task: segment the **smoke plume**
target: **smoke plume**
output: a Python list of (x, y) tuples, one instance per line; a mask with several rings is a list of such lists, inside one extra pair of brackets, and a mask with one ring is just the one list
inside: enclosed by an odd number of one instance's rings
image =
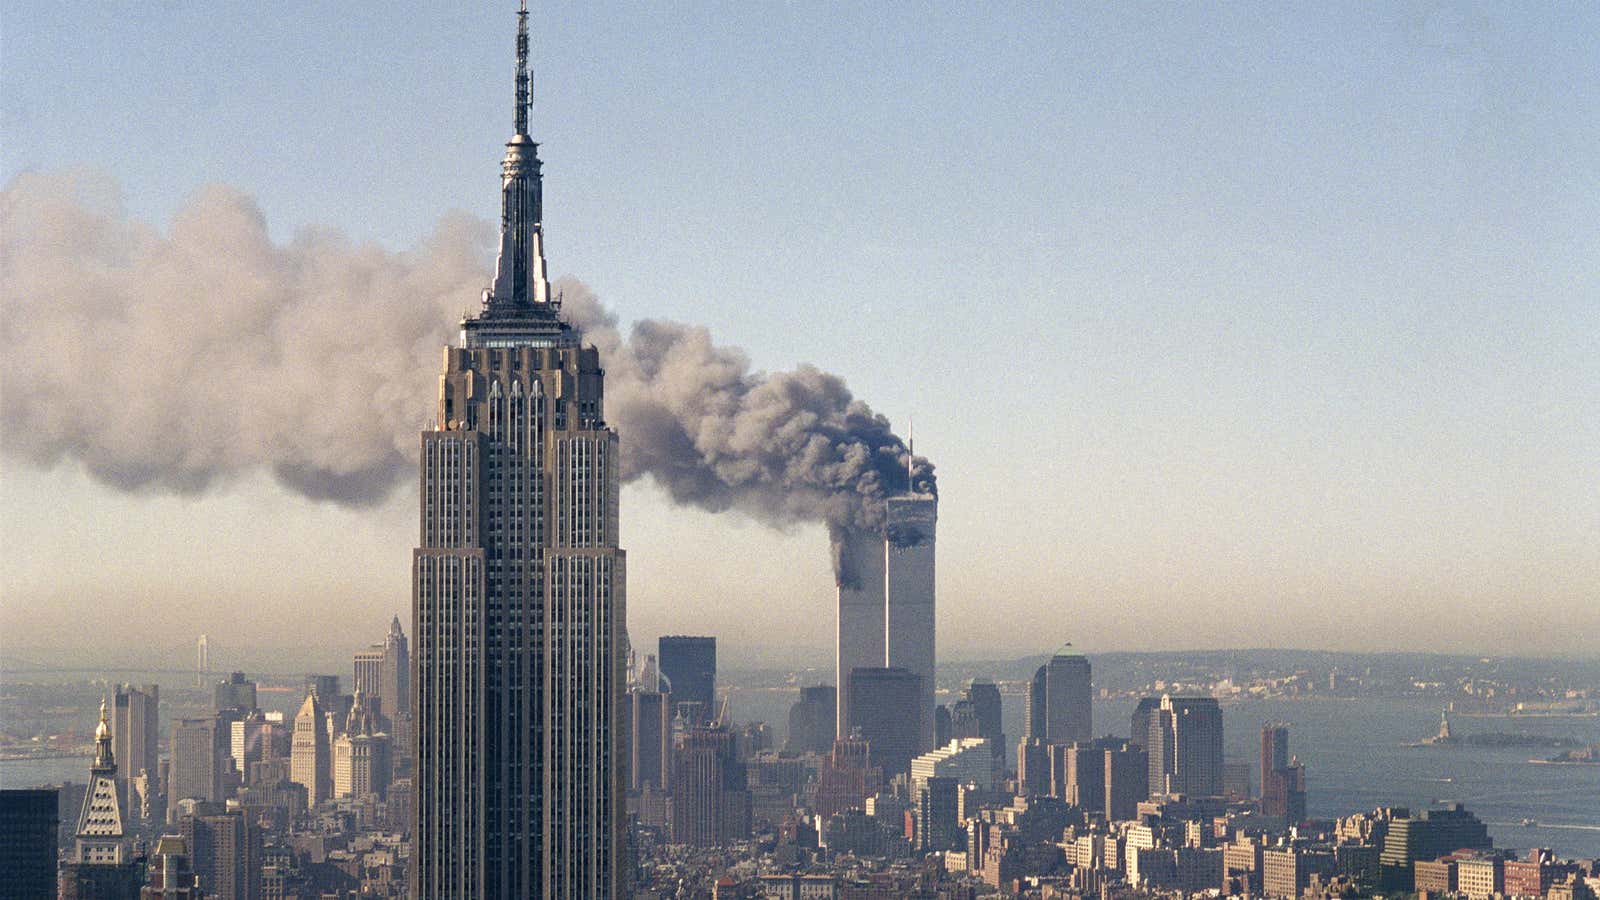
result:
[[(128, 218), (109, 179), (79, 174), (23, 174), (0, 194), (0, 450), (43, 468), (74, 459), (101, 482), (122, 490), (196, 494), (248, 472), (264, 471), (305, 497), (353, 506), (375, 504), (415, 477), (418, 432), (431, 427), (441, 347), (451, 342), (461, 312), (478, 304), (493, 227), (464, 215), (449, 216), (413, 251), (398, 253), (352, 242), (335, 230), (306, 229), (282, 246), (270, 240), (264, 217), (252, 199), (226, 186), (204, 189), (177, 214), (166, 234)], [(712, 511), (737, 510), (774, 525), (819, 521), (838, 529), (880, 527), (883, 497), (906, 487), (908, 476), (931, 491), (933, 467), (910, 453), (884, 417), (853, 397), (842, 379), (807, 365), (782, 373), (755, 373), (741, 350), (715, 344), (706, 328), (654, 320), (641, 320), (625, 333), (587, 287), (563, 280), (566, 316), (599, 348), (606, 371), (606, 416), (621, 435), (623, 479), (653, 478), (676, 502)]]

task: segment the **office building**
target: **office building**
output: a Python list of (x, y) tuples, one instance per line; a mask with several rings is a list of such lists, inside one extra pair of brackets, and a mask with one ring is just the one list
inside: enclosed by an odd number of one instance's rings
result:
[(689, 725), (705, 724), (715, 717), (717, 711), (716, 696), (716, 641), (714, 637), (692, 636), (661, 636), (658, 641), (657, 663), (659, 672), (673, 703), (672, 718), (682, 717)]
[(1268, 771), (1263, 787), (1260, 808), (1264, 815), (1284, 818), (1287, 822), (1294, 823), (1304, 821), (1306, 817), (1305, 767), (1295, 758), (1288, 764)]
[(914, 758), (910, 764), (909, 772), (914, 796), (917, 785), (931, 778), (940, 777), (951, 777), (959, 785), (975, 785), (982, 791), (994, 790), (993, 748), (985, 738), (961, 738)]
[(1070, 805), (1079, 807), (1090, 812), (1102, 812), (1107, 807), (1107, 779), (1106, 764), (1108, 751), (1117, 751), (1127, 743), (1118, 738), (1107, 737), (1095, 740), (1052, 745), (1052, 795), (1060, 798)]
[(1444, 808), (1425, 811), (1415, 816), (1400, 816), (1389, 821), (1379, 862), (1386, 890), (1412, 890), (1413, 865), (1420, 860), (1434, 860), (1456, 850), (1492, 849), (1493, 845), (1485, 824), (1457, 803)]
[(836, 739), (829, 758), (819, 770), (814, 810), (819, 816), (826, 818), (850, 809), (861, 809), (867, 797), (876, 793), (884, 780), (882, 770), (872, 765), (868, 742), (858, 737)]
[(625, 556), (618, 543), (618, 437), (605, 421), (602, 359), (561, 314), (561, 299), (550, 291), (542, 242), (542, 165), (528, 129), (527, 10), (518, 18), (515, 129), (501, 166), (502, 220), (494, 280), (478, 312), (461, 320), (459, 345), (445, 349), (433, 430), (421, 434), (419, 545), (413, 559), (412, 691), (416, 736), (411, 897), (415, 900), (516, 896), (589, 898), (622, 896), (626, 784), (622, 710), (626, 681)]
[(649, 786), (656, 790), (669, 788), (672, 765), (672, 723), (670, 715), (670, 695), (660, 691), (636, 690), (629, 692), (629, 744), (630, 748), (629, 789), (637, 791)]
[(166, 793), (169, 814), (181, 800), (192, 800), (222, 802), (225, 798), (223, 788), (226, 764), (231, 736), (224, 738), (217, 718), (182, 718), (174, 722), (170, 747), (171, 756)]
[(719, 725), (692, 728), (684, 734), (682, 745), (676, 749), (672, 782), (671, 832), (673, 841), (699, 847), (724, 846), (734, 841), (748, 839), (751, 832), (751, 795), (748, 789), (745, 766), (738, 759), (735, 737), (726, 727)]
[(1150, 736), (1147, 748), (1149, 764), (1149, 790), (1151, 795), (1181, 795), (1195, 797), (1220, 796), (1222, 792), (1223, 738), (1222, 712), (1216, 700), (1208, 697), (1173, 697), (1165, 694), (1150, 721)]
[(1103, 767), (1105, 779), (1104, 795), (1105, 799), (1105, 815), (1108, 821), (1121, 821), (1134, 819), (1137, 814), (1138, 804), (1149, 797), (1149, 769), (1147, 753), (1142, 745), (1130, 741), (1106, 749)]
[(58, 790), (52, 789), (0, 789), (0, 870), (4, 875), (6, 889), (19, 898), (54, 898), (57, 894), (59, 799)]
[(1323, 851), (1316, 851), (1295, 847), (1281, 849), (1269, 848), (1262, 852), (1262, 892), (1264, 897), (1281, 898), (1298, 898), (1307, 888), (1313, 875), (1326, 877), (1339, 871), (1334, 853)]
[(1264, 798), (1270, 775), (1274, 770), (1286, 767), (1289, 763), (1289, 726), (1283, 723), (1269, 722), (1262, 725), (1260, 737), (1259, 785)]
[(814, 752), (825, 753), (830, 751), (835, 738), (837, 706), (837, 689), (831, 685), (819, 685), (801, 688), (801, 699), (790, 707), (788, 723), (788, 733), (785, 749), (793, 753)]
[(974, 679), (967, 684), (962, 697), (951, 705), (951, 739), (978, 737), (987, 739), (994, 751), (997, 772), (1003, 771), (1006, 764), (1007, 745), (1002, 725), (1002, 699), (997, 685), (986, 679)]
[(393, 734), (402, 719), (409, 716), (409, 646), (397, 615), (392, 621), (383, 643), (373, 645), (356, 653), (353, 660), (353, 692), (364, 695), (370, 708), (375, 710), (386, 722), (386, 731)]
[(214, 711), (218, 713), (233, 712), (240, 716), (246, 715), (257, 708), (257, 683), (247, 680), (244, 672), (232, 672), (227, 680), (216, 683), (214, 690)]
[(908, 772), (911, 760), (921, 745), (921, 701), (923, 697), (921, 677), (904, 668), (855, 668), (848, 676), (851, 715), (850, 732), (869, 742), (871, 764), (881, 769), (886, 780)]
[(915, 802), (915, 848), (919, 853), (939, 852), (963, 847), (965, 841), (965, 832), (959, 820), (959, 780), (950, 776), (931, 776), (916, 782), (913, 791)]
[[(122, 809), (131, 827), (164, 822), (165, 812), (159, 789), (159, 690), (157, 685), (147, 685), (141, 688), (124, 685), (115, 691), (112, 725), (114, 755), (118, 762), (117, 782), (121, 793)], [(137, 790), (141, 784), (147, 785), (146, 791)], [(151, 810), (148, 820), (145, 815), (147, 807)], [(157, 790), (147, 789), (152, 783)]]
[(905, 493), (885, 500), (885, 655), (884, 666), (904, 669), (919, 677), (921, 689), (918, 752), (935, 747), (936, 674), (935, 669), (935, 553), (937, 498), (931, 493)]
[(198, 886), (208, 900), (253, 900), (260, 895), (260, 879), (262, 852), (262, 833), (239, 810), (229, 813), (185, 815), (179, 821), (179, 834), (188, 852), (188, 861), (196, 878)]
[(1039, 738), (1048, 744), (1063, 744), (1092, 740), (1091, 668), (1087, 658), (1075, 653), (1057, 653), (1045, 664), (1039, 667), (1028, 684), (1025, 724), (1025, 737)]
[(114, 753), (108, 703), (102, 702), (95, 738), (96, 750), (77, 823), (74, 845), (62, 867), (59, 878), (60, 897), (64, 900), (95, 898), (132, 898), (137, 896), (141, 880), (141, 865), (133, 859), (125, 832), (125, 819), (116, 777), (118, 769)]
[(1149, 748), (1151, 722), (1157, 715), (1160, 705), (1160, 697), (1146, 697), (1141, 698), (1131, 716), (1130, 740), (1148, 752)]
[(838, 580), (836, 667), (838, 734), (847, 735), (855, 717), (850, 708), (852, 693), (848, 679), (855, 669), (901, 668), (920, 678), (921, 699), (917, 705), (918, 729), (917, 753), (933, 748), (935, 734), (935, 552), (938, 498), (932, 493), (910, 492), (889, 498), (885, 504), (885, 524), (882, 532), (859, 529), (842, 529), (833, 534)]
[(175, 835), (164, 835), (157, 842), (151, 858), (149, 881), (139, 894), (140, 900), (203, 900), (188, 852), (188, 848), (182, 837)]
[(326, 716), (317, 693), (308, 693), (294, 719), (290, 769), (290, 779), (306, 789), (308, 805), (313, 808), (329, 799), (332, 795), (330, 738), (326, 723)]

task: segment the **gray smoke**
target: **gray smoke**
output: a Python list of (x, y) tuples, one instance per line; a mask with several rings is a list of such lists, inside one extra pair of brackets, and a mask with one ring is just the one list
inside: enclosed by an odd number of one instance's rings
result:
[[(166, 234), (133, 220), (119, 207), (117, 185), (100, 176), (24, 173), (0, 195), (0, 450), (44, 468), (75, 459), (101, 482), (123, 490), (194, 494), (251, 471), (269, 471), (282, 485), (313, 499), (355, 506), (377, 503), (414, 477), (419, 432), (431, 425), (440, 354), (463, 310), (476, 305), (494, 235), (490, 225), (463, 215), (446, 218), (420, 247), (402, 254), (352, 242), (334, 230), (305, 229), (284, 245), (274, 244), (254, 200), (225, 186), (204, 189), (178, 213)], [(586, 287), (567, 278), (561, 284), (568, 316), (599, 349), (606, 369), (606, 415), (622, 437), (624, 480), (650, 476), (677, 502), (712, 511), (737, 510), (776, 526), (816, 520), (837, 528), (881, 528), (882, 497), (907, 487), (909, 451), (884, 418), (853, 397), (841, 378), (808, 366), (774, 374), (754, 373), (742, 351), (715, 344), (705, 328), (647, 319), (625, 333)], [(932, 491), (933, 467), (919, 456), (909, 477)]]

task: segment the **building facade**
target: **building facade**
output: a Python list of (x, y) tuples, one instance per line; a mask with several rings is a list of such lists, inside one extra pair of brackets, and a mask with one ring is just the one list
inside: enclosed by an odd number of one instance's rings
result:
[(618, 544), (617, 434), (605, 424), (600, 356), (564, 318), (546, 276), (542, 237), (542, 177), (536, 142), (528, 135), (527, 10), (518, 14), (515, 129), (501, 167), (502, 221), (495, 277), (479, 312), (462, 320), (459, 345), (445, 349), (434, 428), (421, 434), (420, 542), (413, 561), (414, 834), (411, 895), (416, 900), (539, 896), (589, 898), (623, 896), (624, 782), (622, 695), (626, 685), (625, 558)]
[(680, 710), (688, 723), (697, 725), (709, 722), (716, 715), (716, 638), (707, 636), (663, 636), (658, 639), (657, 665), (661, 676), (667, 683), (673, 706), (668, 718), (677, 718)]

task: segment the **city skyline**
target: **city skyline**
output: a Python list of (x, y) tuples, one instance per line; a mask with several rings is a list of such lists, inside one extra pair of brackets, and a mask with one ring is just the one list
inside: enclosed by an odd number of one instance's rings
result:
[[(718, 345), (744, 347), (758, 372), (815, 362), (900, 427), (915, 415), (941, 476), (940, 657), (958, 660), (1046, 652), (1066, 639), (1087, 650), (1261, 645), (1489, 652), (1508, 636), (1521, 652), (1582, 654), (1600, 621), (1600, 509), (1590, 473), (1600, 450), (1600, 370), (1587, 346), (1600, 324), (1594, 297), (1596, 99), (1580, 44), (1597, 24), (1508, 9), (1468, 14), (1407, 8), (1373, 16), (1190, 10), (1162, 22), (1109, 9), (906, 24), (886, 12), (671, 18), (638, 11), (601, 30), (589, 9), (551, 17), (535, 40), (556, 90), (538, 92), (560, 198), (552, 225), (563, 264), (627, 323), (659, 316), (707, 326)], [(107, 208), (118, 186), (135, 231), (221, 210), (243, 244), (292, 245), (302, 228), (340, 228), (325, 253), (378, 256), (378, 269), (408, 265), (388, 252), (418, 246), (448, 210), (466, 205), (474, 235), (494, 218), (483, 170), (504, 79), (460, 60), (499, 57), (481, 11), (395, 16), (392, 10), (236, 14), (219, 42), (191, 10), (149, 10), (90, 34), (67, 12), (7, 8), (9, 23), (38, 40), (9, 42), (3, 93), (5, 216)], [(351, 627), (376, 633), (404, 605), (416, 495), (402, 485), (365, 508), (309, 500), (217, 450), (220, 476), (201, 496), (115, 492), (83, 474), (71, 441), (45, 447), (17, 436), (40, 412), (15, 396), (36, 377), (8, 362), (2, 589), (8, 658), (82, 642), (70, 625), (93, 607), (128, 623), (117, 640), (167, 641), (187, 658), (196, 634), (248, 633), (265, 648)], [(829, 660), (833, 586), (821, 527), (676, 507), (647, 479), (623, 489), (635, 646), (675, 632), (718, 635), (727, 660), (787, 641)], [(7, 359), (45, 359), (85, 321), (73, 301), (5, 276)], [(461, 290), (438, 288), (446, 329), (488, 274), (488, 254), (462, 238)], [(201, 292), (167, 298), (178, 352), (198, 310), (245, 313)], [(1001, 363), (994, 402), (978, 403), (954, 350)], [(113, 103), (90, 61), (115, 46), (132, 75)], [(82, 164), (110, 174), (67, 191), (51, 178)], [(220, 180), (255, 200), (219, 193), (180, 215), (194, 190)], [(396, 364), (431, 376), (441, 339)], [(802, 58), (815, 64), (802, 87), (770, 77)], [(450, 33), (451, 54), (424, 53), (415, 34)], [(305, 613), (291, 628), (273, 621), (286, 601)], [(669, 60), (651, 40), (702, 50)], [(794, 148), (834, 146), (826, 167)], [(1511, 63), (1530, 51), (1547, 63), (1535, 72)], [(131, 364), (161, 372), (162, 357), (146, 351)], [(381, 47), (417, 57), (398, 70)], [(668, 102), (628, 96), (646, 83)], [(420, 120), (437, 140), (405, 139)], [(1061, 608), (1090, 611), (1063, 628)], [(1300, 68), (1282, 58), (1315, 47)]]

